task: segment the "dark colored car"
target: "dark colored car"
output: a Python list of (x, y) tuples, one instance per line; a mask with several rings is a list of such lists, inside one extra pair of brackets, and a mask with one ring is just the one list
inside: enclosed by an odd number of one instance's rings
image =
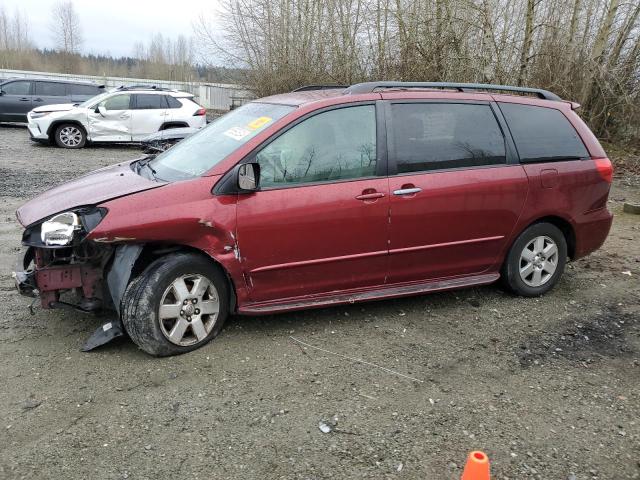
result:
[(0, 122), (27, 122), (27, 113), (37, 107), (50, 104), (79, 103), (104, 92), (104, 87), (90, 83), (70, 81), (30, 79), (19, 78), (5, 81), (0, 84)]
[[(116, 312), (110, 325), (120, 325), (143, 350), (154, 355), (170, 355), (196, 349), (216, 336), (230, 313), (255, 315), (418, 294), (493, 283), (501, 278), (508, 289), (523, 296), (543, 295), (558, 282), (568, 258), (578, 259), (601, 247), (613, 221), (607, 206), (613, 167), (596, 138), (574, 110), (577, 106), (547, 91), (494, 85), (380, 82), (329, 90), (296, 92), (264, 98), (238, 108), (158, 156), (114, 165), (50, 190), (18, 209), (17, 216), (24, 229), (23, 243), (28, 249), (16, 276), (18, 289), (27, 294), (37, 291), (44, 309), (73, 305), (85, 311), (108, 307)], [(79, 299), (73, 303), (60, 300), (65, 291), (75, 291)]]

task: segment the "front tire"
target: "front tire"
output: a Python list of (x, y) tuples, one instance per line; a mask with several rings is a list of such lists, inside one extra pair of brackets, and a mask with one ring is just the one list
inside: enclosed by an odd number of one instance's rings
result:
[(554, 287), (562, 275), (567, 259), (567, 244), (564, 235), (560, 229), (553, 224), (542, 222), (530, 226), (522, 232), (513, 244), (508, 254), (502, 269), (503, 282), (508, 290), (521, 296), (532, 297), (542, 295)]
[(57, 146), (63, 148), (74, 149), (83, 148), (86, 143), (86, 134), (83, 128), (76, 124), (68, 123), (57, 126), (54, 138)]
[(121, 314), (125, 329), (133, 341), (145, 352), (155, 356), (167, 356), (185, 353), (201, 347), (216, 337), (221, 330), (229, 311), (229, 287), (223, 273), (210, 260), (198, 255), (181, 253), (165, 256), (155, 261), (127, 287), (122, 303)]

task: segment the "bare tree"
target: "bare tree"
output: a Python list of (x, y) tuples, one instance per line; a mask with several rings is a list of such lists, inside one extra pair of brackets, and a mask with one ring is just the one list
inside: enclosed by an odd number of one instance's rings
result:
[(73, 71), (76, 61), (75, 57), (80, 51), (83, 42), (82, 31), (79, 17), (75, 9), (73, 1), (67, 0), (67, 1), (59, 0), (53, 5), (50, 27), (55, 47), (59, 51), (64, 55), (64, 69), (67, 73)]
[(221, 8), (211, 17), (202, 17), (195, 26), (196, 34), (207, 55), (246, 68), (245, 84), (260, 96), (284, 91), (309, 83), (350, 83), (377, 79), (462, 81), (517, 84), (548, 88), (584, 105), (583, 115), (597, 134), (609, 139), (629, 131), (624, 122), (640, 117), (640, 5), (637, 0), (623, 2), (616, 0), (221, 0)]

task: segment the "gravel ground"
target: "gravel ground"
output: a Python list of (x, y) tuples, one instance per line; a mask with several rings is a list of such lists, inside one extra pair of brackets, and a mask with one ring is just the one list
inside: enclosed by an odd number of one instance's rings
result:
[[(458, 479), (468, 450), (487, 451), (495, 479), (640, 479), (640, 217), (622, 213), (623, 199), (640, 201), (640, 181), (617, 176), (609, 205), (615, 215), (613, 231), (603, 248), (587, 258), (570, 264), (557, 289), (542, 298), (526, 299), (509, 296), (495, 286), (396, 300), (272, 316), (231, 318), (218, 339), (194, 353), (160, 360), (145, 355), (124, 338), (89, 354), (78, 350), (101, 320), (75, 312), (28, 310), (29, 300), (15, 294), (10, 273), (21, 235), (13, 211), (28, 198), (72, 176), (139, 155), (136, 147), (94, 147), (75, 152), (31, 144), (24, 129), (4, 127), (0, 129), (0, 389), (0, 478), (134, 479), (183, 478), (220, 479), (292, 479), (359, 478)], [(335, 425), (329, 434), (319, 431), (320, 421)], [(372, 364), (357, 363), (343, 356), (366, 360)], [(322, 350), (296, 343), (292, 337)]]

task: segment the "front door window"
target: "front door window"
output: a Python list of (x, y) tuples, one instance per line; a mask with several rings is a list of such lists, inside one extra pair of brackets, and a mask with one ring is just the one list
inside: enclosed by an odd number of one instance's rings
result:
[(304, 184), (344, 180), (374, 176), (376, 172), (376, 142), (375, 105), (364, 105), (333, 110), (316, 115), (295, 126), (280, 136), (257, 155), (257, 159), (261, 167), (261, 188), (276, 188)]

